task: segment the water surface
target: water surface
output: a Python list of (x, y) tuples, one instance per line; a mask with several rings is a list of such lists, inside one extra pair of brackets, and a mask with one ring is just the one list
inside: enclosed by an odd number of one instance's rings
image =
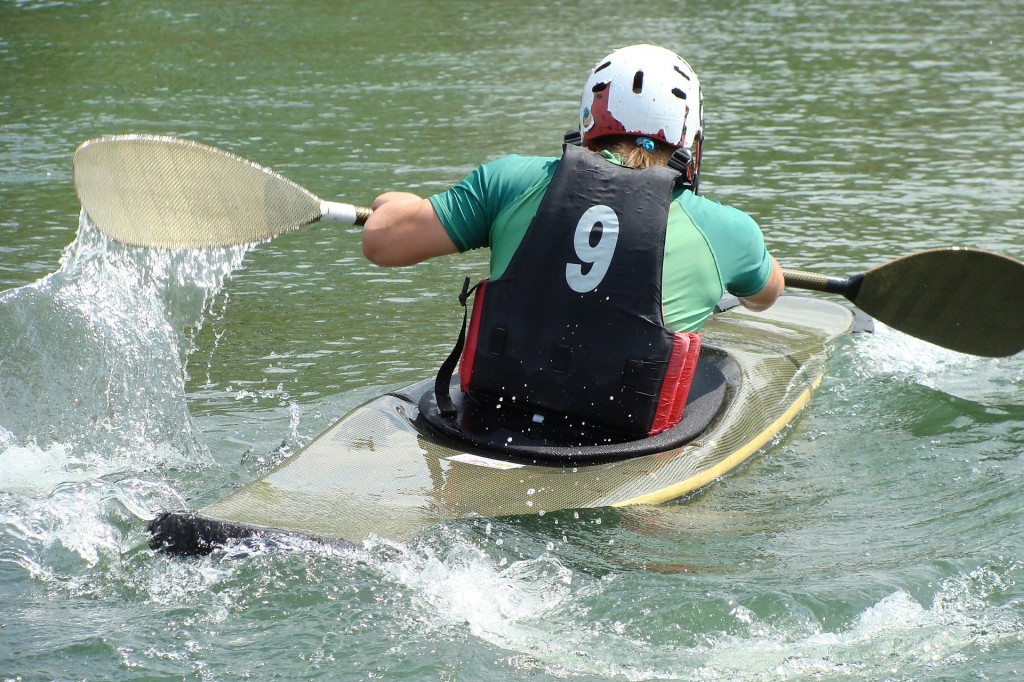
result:
[(708, 119), (704, 193), (754, 214), (783, 264), (840, 274), (862, 270), (916, 249), (952, 245), (992, 248), (1023, 259), (1024, 13), (1017, 2), (651, 2), (642, 9), (615, 2), (296, 2), (4, 1), (0, 3), (0, 654), (0, 679), (254, 679), (891, 680), (1012, 679), (1024, 671), (1024, 490), (1024, 358), (978, 359), (941, 351), (887, 329), (841, 341), (820, 390), (795, 426), (743, 469), (687, 500), (660, 508), (582, 511), (431, 526), (410, 543), (372, 536), (347, 553), (308, 544), (183, 561), (150, 552), (141, 520), (162, 507), (210, 503), (267, 471), (348, 410), (382, 390), (427, 376), (448, 353), (461, 320), (454, 296), (464, 276), (486, 275), (486, 254), (471, 253), (406, 269), (380, 270), (361, 259), (357, 230), (315, 225), (256, 247), (192, 254), (149, 253), (108, 243), (81, 221), (69, 170), (75, 146), (97, 135), (137, 132), (177, 135), (212, 144), (273, 168), (323, 197), (365, 204), (385, 188), (441, 191), (479, 163), (509, 153), (557, 155), (562, 133), (576, 124), (578, 91), (592, 63), (616, 46), (638, 42), (661, 43), (686, 55), (703, 79)]

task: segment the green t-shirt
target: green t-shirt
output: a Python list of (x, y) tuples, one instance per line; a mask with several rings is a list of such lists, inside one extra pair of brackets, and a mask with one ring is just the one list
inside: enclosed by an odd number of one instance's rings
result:
[[(712, 201), (686, 190), (676, 193), (670, 206), (663, 265), (662, 288), (663, 315), (666, 326), (677, 331), (698, 331), (725, 291), (737, 296), (749, 296), (761, 290), (769, 278), (771, 262), (761, 231), (755, 221), (744, 212)], [(537, 210), (559, 162), (556, 158), (511, 155), (478, 167), (453, 188), (429, 198), (447, 233), (460, 251), (490, 246), (491, 279), (501, 276), (519, 245)]]

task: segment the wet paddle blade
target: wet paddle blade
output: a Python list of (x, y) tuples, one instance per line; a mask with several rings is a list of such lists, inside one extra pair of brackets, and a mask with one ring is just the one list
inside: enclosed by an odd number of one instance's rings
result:
[(165, 248), (206, 248), (265, 241), (279, 234), (321, 219), (321, 201), (307, 190), (272, 171), (224, 151), (194, 142), (171, 137), (144, 135), (121, 135), (86, 141), (74, 152), (73, 180), (82, 205), (96, 228), (116, 241), (134, 246)]
[(997, 357), (1014, 355), (1024, 348), (1024, 263), (997, 253), (967, 249), (936, 249), (909, 255), (868, 271), (852, 301), (865, 312), (882, 322), (905, 333), (952, 350), (982, 356)]
[(841, 294), (875, 319), (906, 334), (955, 351), (981, 356), (998, 357), (1013, 355), (1024, 350), (1024, 307), (1020, 302), (1024, 297), (1024, 263), (997, 253), (974, 249), (949, 248), (922, 251), (889, 262), (864, 273), (847, 278), (833, 277), (796, 270), (784, 270), (787, 286)]

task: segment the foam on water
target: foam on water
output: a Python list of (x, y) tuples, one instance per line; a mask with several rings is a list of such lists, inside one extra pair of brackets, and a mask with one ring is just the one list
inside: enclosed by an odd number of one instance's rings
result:
[(52, 443), (44, 449), (34, 445), (24, 446), (12, 444), (14, 437), (0, 426), (0, 491), (12, 492), (28, 495), (38, 495), (43, 494), (59, 484), (65, 482), (88, 480), (102, 475), (102, 471), (81, 458), (71, 454), (67, 446), (60, 443)]
[(397, 543), (374, 537), (367, 542), (369, 548), (384, 551), (388, 557), (380, 566), (388, 577), (414, 590), (415, 600), (426, 612), (432, 612), (441, 619), (435, 625), (465, 624), (474, 635), (504, 646), (520, 637), (529, 637), (532, 622), (550, 617), (565, 609), (570, 601), (573, 572), (561, 564), (556, 557), (549, 555), (495, 567), (480, 547), (467, 542), (457, 542), (440, 554), (433, 548)]
[[(631, 680), (779, 680), (821, 678), (872, 679), (897, 675), (894, 679), (914, 679), (915, 671), (938, 670), (981, 656), (991, 647), (1024, 641), (1024, 617), (1018, 604), (1001, 602), (1024, 569), (1017, 563), (984, 567), (948, 578), (938, 586), (930, 603), (921, 603), (903, 589), (882, 596), (843, 627), (828, 630), (813, 619), (779, 617), (768, 623), (740, 603), (733, 602), (731, 632), (713, 632), (699, 627), (691, 634), (677, 622), (662, 624), (680, 634), (677, 638), (643, 636), (658, 623), (658, 605), (651, 606), (647, 623), (593, 616), (591, 604), (607, 602), (620, 581), (644, 580), (644, 574), (614, 574), (600, 579), (571, 570), (553, 553), (508, 562), (506, 556), (497, 560), (471, 541), (456, 539), (442, 549), (433, 544), (402, 544), (371, 537), (365, 547), (381, 574), (411, 591), (409, 627), (434, 640), (439, 632), (456, 642), (466, 633), (511, 654), (506, 660), (515, 667), (560, 677), (590, 676)], [(701, 595), (687, 594), (685, 583), (665, 599), (692, 601)]]
[(903, 590), (886, 596), (862, 613), (846, 628), (836, 631), (789, 632), (762, 625), (752, 628), (749, 637), (724, 637), (693, 653), (693, 675), (682, 679), (769, 679), (786, 680), (821, 675), (867, 679), (898, 674), (898, 679), (913, 679), (915, 670), (938, 669), (968, 657), (967, 652), (977, 656), (993, 645), (1021, 640), (1024, 621), (1014, 608), (994, 608), (978, 590), (978, 583), (1002, 580), (992, 569), (984, 568), (968, 575), (960, 575), (944, 581), (930, 605), (921, 604)]
[(138, 520), (145, 517), (153, 506), (183, 500), (167, 485), (134, 478), (126, 478), (116, 481), (94, 480), (60, 483), (44, 496), (29, 497), (8, 493), (0, 493), (0, 525), (10, 541), (5, 550), (15, 562), (36, 578), (76, 595), (103, 592), (97, 583), (97, 570), (101, 576), (110, 569), (117, 575), (125, 555), (139, 544), (141, 533)]
[(935, 390), (980, 402), (1018, 403), (1021, 389), (1024, 384), (1024, 354), (1003, 358), (976, 357), (945, 349), (900, 333), (876, 321), (875, 333), (858, 336), (857, 355), (862, 374), (872, 376), (892, 376), (911, 381)]

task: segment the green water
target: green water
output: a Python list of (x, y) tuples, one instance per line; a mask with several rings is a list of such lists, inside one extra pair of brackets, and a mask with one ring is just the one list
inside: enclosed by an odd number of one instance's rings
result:
[(453, 296), (465, 275), (484, 276), (487, 256), (475, 252), (407, 269), (381, 270), (362, 261), (356, 230), (314, 225), (255, 248), (204, 254), (152, 254), (108, 244), (80, 223), (69, 163), (78, 143), (104, 133), (149, 132), (199, 139), (271, 167), (323, 197), (367, 204), (381, 189), (441, 190), (483, 161), (508, 153), (557, 154), (562, 133), (575, 125), (578, 91), (592, 63), (616, 46), (645, 41), (673, 47), (691, 60), (705, 84), (708, 141), (702, 190), (755, 215), (784, 265), (838, 273), (858, 271), (919, 248), (968, 244), (1023, 257), (1024, 6), (1012, 0), (900, 3), (877, 1), (576, 3), (548, 2), (40, 2), (0, 0), (0, 680), (290, 679), (529, 680), (1005, 680), (1024, 675), (1024, 358), (976, 359), (944, 352), (887, 329), (841, 341), (822, 386), (794, 428), (741, 470), (680, 504), (648, 509), (582, 511), (426, 527), (413, 542), (367, 537), (353, 553), (307, 545), (181, 561), (150, 552), (141, 519), (157, 508), (210, 503), (270, 469), (344, 412), (385, 388), (424, 377), (443, 360), (462, 321)]

